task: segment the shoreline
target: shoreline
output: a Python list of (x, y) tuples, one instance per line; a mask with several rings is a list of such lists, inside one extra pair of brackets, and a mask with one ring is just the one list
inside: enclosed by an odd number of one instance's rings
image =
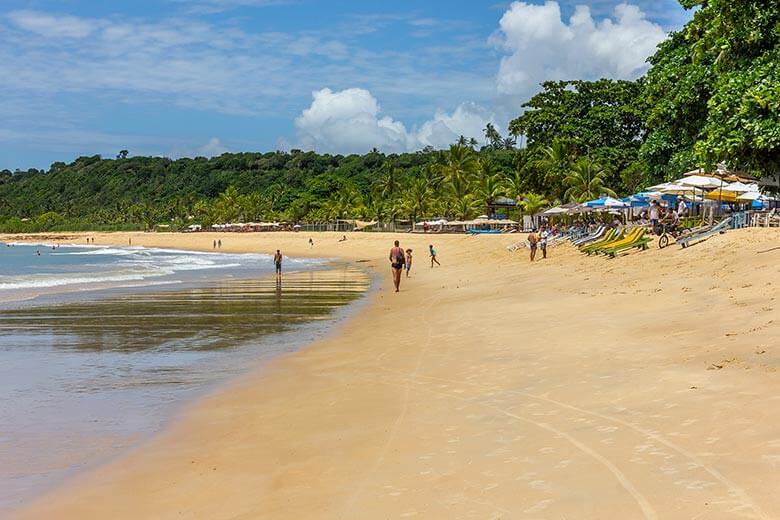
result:
[[(240, 383), (199, 401), (166, 430), (134, 453), (85, 475), (18, 512), (18, 518), (256, 517), (339, 518), (386, 516), (541, 516), (678, 518), (725, 516), (739, 510), (760, 519), (780, 515), (775, 465), (780, 459), (778, 351), (769, 345), (778, 334), (771, 295), (778, 282), (777, 259), (747, 250), (780, 240), (777, 230), (733, 231), (690, 249), (653, 250), (612, 260), (583, 258), (566, 246), (551, 249), (550, 259), (530, 266), (524, 254), (504, 250), (518, 236), (472, 237), (437, 235), (350, 234), (347, 243), (335, 243), (341, 233), (318, 233), (312, 254), (358, 262), (378, 272), (382, 284), (361, 311), (343, 322), (334, 337), (323, 338), (246, 375)], [(306, 257), (308, 233), (219, 234), (225, 251), (265, 252), (281, 243), (283, 252)], [(390, 294), (383, 259), (394, 237), (417, 251), (411, 280), (403, 280), (400, 295)], [(116, 243), (130, 236), (141, 245), (203, 249), (191, 236), (134, 233), (97, 235), (96, 244)], [(424, 257), (428, 241), (435, 243), (444, 267), (429, 270)]]
[[(4, 433), (9, 440), (24, 431), (34, 441), (14, 443), (14, 452), (3, 450), (3, 479), (8, 485), (0, 495), (0, 517), (99, 467), (132, 453), (165, 429), (201, 399), (230, 386), (249, 372), (262, 370), (263, 366), (276, 357), (286, 355), (333, 333), (350, 314), (359, 310), (373, 291), (369, 274), (342, 261), (317, 264), (310, 271), (292, 263), (285, 277), (285, 288), (292, 294), (308, 294), (316, 298), (316, 294), (307, 291), (332, 291), (331, 287), (347, 282), (338, 299), (345, 298), (346, 304), (336, 306), (323, 315), (300, 321), (300, 315), (284, 313), (285, 320), (293, 319), (279, 330), (233, 344), (238, 350), (224, 356), (210, 355), (207, 346), (201, 355), (202, 360), (178, 365), (167, 353), (162, 356), (160, 370), (177, 370), (171, 387), (157, 380), (158, 375), (151, 373), (144, 387), (154, 389), (157, 399), (151, 394), (134, 400), (126, 393), (123, 402), (135, 416), (142, 409), (148, 420), (133, 420), (131, 429), (123, 425), (123, 419), (109, 410), (95, 409), (89, 418), (90, 425), (81, 426), (64, 416), (59, 420), (53, 408), (36, 429), (29, 414), (10, 405), (4, 412), (10, 414)], [(160, 292), (158, 287), (151, 287), (149, 291), (94, 290), (76, 295), (65, 293), (52, 296), (55, 300), (27, 302), (25, 306), (6, 309), (14, 316), (0, 328), (11, 334), (14, 329), (6, 329), (29, 312), (49, 317), (51, 312), (73, 305), (112, 309), (128, 298), (146, 300), (149, 294), (169, 298), (186, 297), (192, 290), (204, 297), (211, 293), (228, 294), (236, 287), (246, 287), (249, 292), (260, 286), (268, 286), (268, 296), (273, 296), (274, 274), (268, 273), (248, 278), (211, 278)], [(76, 395), (52, 393), (56, 388), (36, 382), (36, 390), (72, 412), (79, 395), (93, 395), (100, 403), (102, 390), (91, 390), (90, 381), (63, 370), (50, 373), (67, 386), (85, 385)], [(14, 341), (10, 335), (10, 356), (3, 357), (9, 366), (35, 368), (13, 357)], [(107, 385), (116, 368), (108, 358), (102, 376)], [(38, 458), (34, 448), (37, 444), (51, 445), (49, 456)], [(66, 363), (53, 351), (49, 358), (57, 367)], [(322, 293), (326, 298), (316, 305), (330, 308), (332, 299)], [(121, 364), (123, 372), (135, 364), (129, 358)], [(22, 391), (11, 379), (8, 390), (13, 393)], [(59, 436), (49, 429), (52, 421), (56, 422)], [(81, 335), (90, 333), (75, 324)], [(223, 334), (215, 330), (211, 335), (216, 339)], [(185, 358), (192, 355), (184, 349), (181, 354)], [(46, 359), (40, 353), (32, 359)], [(19, 420), (18, 427), (11, 421), (15, 417)], [(135, 324), (131, 313), (125, 317)], [(144, 376), (126, 374), (130, 379)], [(207, 364), (212, 375), (204, 373)], [(286, 308), (292, 296), (286, 296)], [(85, 363), (95, 361), (86, 356)], [(104, 333), (112, 334), (110, 327)]]

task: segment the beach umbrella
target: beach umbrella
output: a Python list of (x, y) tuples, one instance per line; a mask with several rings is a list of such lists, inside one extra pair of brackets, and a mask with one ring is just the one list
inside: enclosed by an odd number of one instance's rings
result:
[(705, 189), (711, 189), (719, 187), (721, 184), (721, 180), (710, 176), (692, 175), (690, 176), (681, 178), (673, 183), (674, 184), (688, 186)]
[(604, 197), (590, 201), (584, 203), (585, 206), (592, 208), (624, 208), (628, 206), (627, 203), (624, 202), (609, 196)]
[(620, 200), (630, 205), (628, 207), (644, 207), (649, 205), (648, 198), (640, 197), (635, 195), (631, 195)]
[(738, 201), (756, 201), (763, 198), (761, 193), (757, 191), (752, 191), (750, 192), (742, 193), (737, 196)]
[(606, 197), (606, 199), (604, 202), (604, 207), (611, 208), (623, 208), (630, 207), (628, 203), (621, 200), (610, 197)]
[(675, 183), (669, 183), (665, 186), (657, 190), (659, 193), (667, 195), (678, 195), (695, 194), (696, 187)]
[(734, 192), (738, 193), (753, 192), (758, 192), (758, 184), (746, 184), (739, 181), (736, 181), (723, 186), (723, 192)]

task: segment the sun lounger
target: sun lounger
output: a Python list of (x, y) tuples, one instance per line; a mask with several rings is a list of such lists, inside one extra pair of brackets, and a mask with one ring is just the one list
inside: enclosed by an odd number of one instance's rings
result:
[(527, 248), (528, 246), (528, 240), (524, 239), (514, 243), (509, 246), (507, 246), (507, 250), (510, 252), (515, 252), (520, 249)]
[(591, 254), (589, 252), (597, 249), (611, 244), (612, 243), (622, 239), (624, 237), (624, 233), (613, 229), (610, 229), (602, 240), (589, 244), (580, 247), (580, 251), (584, 253)]
[(643, 250), (647, 249), (647, 245), (654, 239), (646, 235), (646, 231), (642, 228), (638, 228), (639, 232), (635, 235), (633, 239), (627, 242), (620, 244), (616, 244), (599, 252), (601, 252), (613, 258), (619, 253), (625, 251), (635, 248)]
[(572, 243), (576, 246), (580, 246), (585, 244), (599, 239), (604, 235), (608, 228), (605, 226), (601, 226), (593, 233), (585, 236), (574, 240)]
[(643, 228), (636, 227), (621, 238), (610, 242), (599, 247), (590, 248), (587, 252), (587, 254), (592, 254), (599, 253), (628, 244), (631, 244), (641, 236), (643, 232)]
[(732, 217), (726, 218), (716, 225), (702, 230), (691, 232), (677, 238), (676, 242), (680, 244), (683, 249), (689, 246), (706, 240), (715, 234), (724, 233), (731, 226)]
[(580, 240), (576, 242), (577, 247), (581, 248), (590, 244), (607, 239), (613, 237), (614, 230), (605, 227), (596, 234), (592, 235)]

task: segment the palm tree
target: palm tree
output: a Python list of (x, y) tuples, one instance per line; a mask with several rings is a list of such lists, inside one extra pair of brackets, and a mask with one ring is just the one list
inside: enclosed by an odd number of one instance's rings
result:
[(569, 186), (564, 195), (564, 199), (572, 201), (581, 202), (596, 199), (605, 194), (616, 198), (615, 192), (605, 186), (607, 172), (598, 164), (587, 158), (581, 158), (572, 166), (564, 180), (565, 185)]
[(451, 207), (455, 212), (456, 217), (462, 220), (466, 220), (474, 216), (474, 214), (479, 206), (479, 203), (477, 202), (472, 194), (468, 194), (462, 197), (452, 199), (452, 205)]
[(495, 174), (487, 177), (483, 177), (477, 190), (477, 196), (479, 197), (479, 201), (489, 210), (489, 205), (499, 198), (505, 196), (505, 187), (499, 175)]
[(424, 217), (429, 206), (431, 193), (430, 188), (425, 179), (421, 178), (415, 178), (410, 181), (406, 193), (407, 209), (411, 211), (410, 215), (413, 219), (417, 217)]
[(492, 123), (488, 122), (484, 130), (483, 130), (486, 140), (491, 148), (495, 149), (499, 149), (503, 148), (504, 141), (501, 135)]
[(457, 144), (450, 146), (449, 150), (439, 156), (436, 167), (444, 178), (450, 182), (454, 178), (459, 178), (465, 181), (469, 180), (476, 170), (477, 162), (474, 151), (465, 145)]
[(377, 187), (384, 198), (392, 198), (396, 193), (399, 187), (399, 176), (400, 170), (391, 162), (386, 162), (381, 170), (380, 175), (377, 181)]
[(241, 211), (241, 196), (235, 186), (230, 186), (218, 196), (215, 206), (217, 218), (223, 222), (235, 222), (240, 217)]
[(518, 168), (517, 170), (513, 171), (511, 175), (504, 180), (504, 191), (507, 196), (519, 202), (521, 199), (524, 192), (525, 181), (521, 172)]
[(427, 182), (429, 186), (432, 190), (436, 190), (441, 184), (443, 180), (443, 176), (441, 174), (440, 169), (436, 167), (436, 164), (428, 164), (423, 168), (422, 173), (422, 178)]
[(549, 202), (543, 195), (529, 192), (530, 193), (526, 193), (521, 203), (522, 208), (525, 214), (530, 215), (534, 215), (549, 205)]

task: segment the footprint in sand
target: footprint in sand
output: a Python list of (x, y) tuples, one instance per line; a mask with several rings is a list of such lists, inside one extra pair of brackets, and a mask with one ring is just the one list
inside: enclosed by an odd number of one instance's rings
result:
[(531, 514), (538, 513), (546, 509), (554, 501), (551, 499), (546, 499), (538, 502), (533, 506), (529, 508), (522, 511), (527, 514)]

